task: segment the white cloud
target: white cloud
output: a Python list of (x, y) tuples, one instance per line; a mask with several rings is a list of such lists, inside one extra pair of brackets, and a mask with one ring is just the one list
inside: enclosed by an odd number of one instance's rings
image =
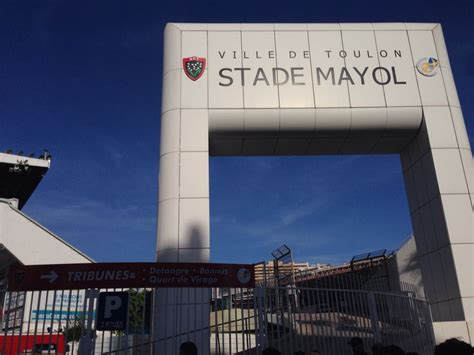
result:
[(312, 202), (301, 205), (292, 209), (288, 209), (281, 215), (280, 220), (282, 225), (287, 226), (291, 225), (301, 219), (313, 214), (317, 213), (326, 203), (325, 199), (321, 198), (316, 199), (318, 200)]

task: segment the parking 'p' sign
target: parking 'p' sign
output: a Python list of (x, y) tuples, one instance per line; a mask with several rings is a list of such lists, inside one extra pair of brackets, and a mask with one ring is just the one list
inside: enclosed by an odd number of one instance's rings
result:
[(128, 305), (129, 294), (126, 292), (101, 292), (99, 295), (97, 321), (97, 330), (118, 330), (122, 331), (126, 330), (127, 323)]

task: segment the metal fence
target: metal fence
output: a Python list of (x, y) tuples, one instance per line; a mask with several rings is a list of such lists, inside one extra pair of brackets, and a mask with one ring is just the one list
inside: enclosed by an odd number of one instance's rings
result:
[(313, 350), (317, 350), (322, 354), (353, 354), (347, 343), (353, 336), (363, 338), (367, 351), (374, 343), (397, 344), (407, 351), (415, 351), (421, 354), (432, 354), (434, 342), (429, 306), (423, 301), (407, 296), (352, 290), (323, 289), (287, 287), (266, 290), (263, 297), (264, 307), (266, 311), (265, 324), (266, 343), (278, 349), (284, 354), (293, 354), (298, 350), (310, 355)]
[(96, 331), (97, 300), (100, 291), (92, 289), (84, 290), (5, 292), (1, 295), (3, 300), (2, 319), (2, 335), (0, 335), (0, 354), (102, 354), (122, 349), (129, 349), (121, 354), (137, 353), (132, 348), (150, 341), (150, 333), (152, 298), (152, 291), (145, 289), (113, 289), (113, 291), (127, 291), (129, 296), (127, 329), (123, 331)]
[[(200, 343), (199, 354), (261, 354), (264, 347), (273, 346), (283, 354), (293, 355), (297, 350), (309, 355), (315, 350), (325, 355), (349, 355), (352, 351), (347, 343), (351, 337), (361, 337), (368, 351), (374, 343), (395, 344), (400, 346), (406, 351), (415, 351), (422, 355), (433, 354), (434, 340), (429, 304), (410, 295), (384, 293), (361, 290), (286, 286), (282, 287), (192, 289), (180, 290), (169, 302), (169, 310), (176, 314), (163, 322), (169, 329), (181, 329), (180, 333), (158, 339), (153, 334), (153, 299), (158, 294), (149, 289), (128, 289), (129, 300), (127, 329), (123, 331), (96, 331), (97, 299), (100, 290), (35, 291), (31, 292), (7, 292), (3, 293), (2, 327), (3, 335), (0, 339), (0, 354), (66, 354), (156, 354), (171, 355), (176, 354), (180, 344), (185, 341)], [(180, 297), (192, 298), (199, 301), (187, 306), (180, 302)], [(205, 321), (199, 325), (197, 319), (201, 316)], [(167, 308), (167, 301), (162, 300), (161, 306)], [(165, 347), (165, 343), (171, 344), (171, 348)]]

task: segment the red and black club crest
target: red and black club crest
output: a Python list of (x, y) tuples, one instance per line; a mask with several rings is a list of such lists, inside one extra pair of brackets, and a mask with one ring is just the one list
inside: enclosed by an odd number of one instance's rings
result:
[(194, 81), (198, 80), (203, 74), (205, 70), (206, 66), (206, 60), (207, 59), (198, 57), (192, 56), (194, 57), (183, 58), (183, 67), (184, 71), (188, 78)]

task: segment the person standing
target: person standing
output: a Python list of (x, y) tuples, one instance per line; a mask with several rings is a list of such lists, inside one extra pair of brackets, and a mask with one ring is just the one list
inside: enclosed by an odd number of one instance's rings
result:
[(192, 342), (188, 341), (183, 343), (182, 343), (180, 347), (180, 355), (197, 355), (198, 353), (198, 351), (196, 345)]
[(351, 347), (354, 355), (370, 355), (365, 351), (363, 342), (361, 338), (359, 337), (352, 337), (348, 343)]
[(262, 355), (281, 355), (281, 352), (278, 350), (272, 347), (268, 347), (262, 351)]

